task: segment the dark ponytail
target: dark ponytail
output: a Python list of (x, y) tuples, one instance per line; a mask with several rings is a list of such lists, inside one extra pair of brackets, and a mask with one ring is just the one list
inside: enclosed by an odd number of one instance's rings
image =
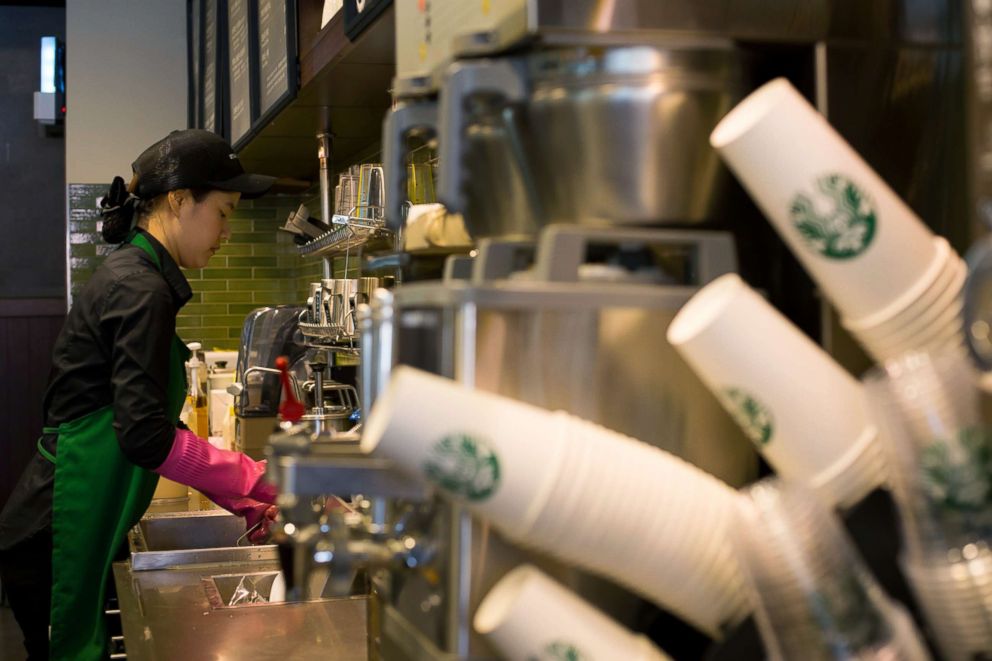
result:
[(112, 244), (121, 243), (127, 238), (136, 221), (144, 211), (145, 201), (132, 194), (122, 178), (118, 176), (113, 181), (107, 193), (100, 201), (100, 214), (103, 219), (102, 234), (105, 241)]

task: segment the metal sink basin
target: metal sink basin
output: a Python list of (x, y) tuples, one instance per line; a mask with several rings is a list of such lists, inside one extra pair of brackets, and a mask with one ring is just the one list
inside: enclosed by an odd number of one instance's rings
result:
[(244, 520), (221, 509), (195, 512), (177, 512), (146, 515), (130, 532), (128, 537), (131, 554), (131, 566), (133, 571), (170, 568), (194, 564), (211, 564), (229, 562), (273, 561), (279, 559), (275, 545), (249, 546), (238, 546), (238, 540), (245, 531)]

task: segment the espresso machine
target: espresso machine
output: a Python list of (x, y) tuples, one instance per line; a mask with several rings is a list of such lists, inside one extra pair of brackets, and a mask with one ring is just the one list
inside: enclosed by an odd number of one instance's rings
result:
[[(356, 311), (363, 407), (372, 407), (394, 364), (410, 365), (548, 409), (560, 409), (667, 450), (737, 487), (756, 477), (757, 463), (749, 442), (664, 340), (668, 321), (698, 288), (724, 273), (740, 270), (806, 331), (822, 339), (835, 354), (845, 350), (804, 275), (721, 167), (707, 140), (710, 130), (742, 94), (771, 76), (786, 75), (827, 109), (828, 92), (843, 100), (843, 82), (886, 79), (892, 103), (864, 108), (858, 118), (840, 112), (838, 122), (857, 138), (894, 115), (904, 119), (901, 138), (921, 154), (949, 148), (907, 128), (918, 113), (917, 94), (961, 85), (939, 63), (959, 51), (946, 7), (923, 17), (907, 3), (894, 2), (883, 14), (842, 2), (696, 2), (523, 0), (484, 4), (437, 0), (427, 3), (398, 2), (396, 102), (383, 127), (387, 226), (402, 232), (404, 178), (410, 139), (437, 141), (439, 198), (451, 213), (460, 213), (476, 245), (474, 253), (449, 257), (442, 280), (405, 281), (389, 291), (378, 289)], [(651, 607), (606, 581), (513, 546), (492, 529), (382, 460), (312, 443), (312, 431), (299, 425), (273, 437), (269, 448), (274, 477), (291, 506), (284, 510), (295, 530), (309, 526), (295, 541), (310, 554), (298, 565), (333, 574), (362, 565), (372, 576), (372, 648), (384, 658), (464, 659), (492, 657), (493, 651), (471, 629), (471, 617), (482, 596), (506, 571), (522, 561), (534, 561), (624, 625), (638, 627)], [(358, 494), (351, 514), (331, 517), (306, 507), (306, 499), (323, 493)], [(899, 162), (879, 167), (900, 186)], [(913, 188), (907, 198), (924, 206), (935, 202)], [(881, 50), (868, 44), (881, 33), (891, 38)], [(858, 56), (875, 67), (859, 73)], [(946, 214), (928, 214), (939, 225)]]

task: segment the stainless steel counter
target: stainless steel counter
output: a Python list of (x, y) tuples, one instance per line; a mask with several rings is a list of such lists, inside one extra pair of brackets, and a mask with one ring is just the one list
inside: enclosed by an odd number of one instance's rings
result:
[(252, 604), (229, 607), (212, 604), (207, 592), (211, 577), (279, 571), (278, 563), (269, 562), (229, 563), (132, 572), (129, 562), (118, 562), (113, 567), (119, 600), (128, 661), (141, 660), (211, 659), (222, 660), (272, 659), (364, 661), (368, 658), (367, 637), (367, 597), (353, 597), (297, 603)]

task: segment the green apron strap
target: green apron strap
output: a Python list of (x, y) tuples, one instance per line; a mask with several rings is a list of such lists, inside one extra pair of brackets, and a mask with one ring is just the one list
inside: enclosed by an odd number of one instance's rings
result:
[[(54, 458), (39, 444), (39, 452), (55, 464), (52, 522), (53, 541), (52, 564), (53, 576), (52, 591), (50, 659), (62, 661), (106, 660), (108, 643), (103, 612), (107, 582), (110, 578), (111, 565), (128, 530), (136, 524), (149, 505), (159, 476), (132, 464), (121, 452), (113, 426), (113, 407), (107, 406), (83, 417), (61, 425), (56, 431), (46, 428), (45, 433), (58, 433), (58, 449)], [(170, 379), (168, 384), (166, 413), (169, 420), (177, 420), (186, 395), (185, 363), (190, 352), (176, 335), (170, 348)], [(130, 241), (147, 252), (158, 265), (159, 260), (149, 241), (138, 232)]]
[(52, 428), (44, 428), (43, 432), (43, 436), (38, 438), (37, 445), (37, 450), (45, 459), (52, 463), (56, 463), (56, 457), (43, 447), (42, 442), (44, 435), (55, 434), (59, 433), (56, 427), (53, 432)]
[(157, 268), (161, 271), (161, 263), (158, 255), (149, 241), (143, 234), (135, 232), (129, 243), (140, 248), (150, 256)]

